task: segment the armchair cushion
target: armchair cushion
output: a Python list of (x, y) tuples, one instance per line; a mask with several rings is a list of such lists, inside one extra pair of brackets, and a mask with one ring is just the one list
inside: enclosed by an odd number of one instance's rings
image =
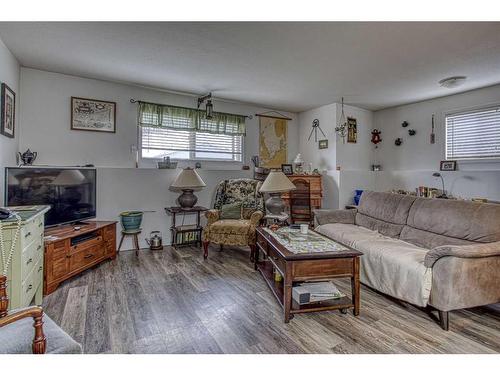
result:
[(222, 205), (220, 212), (220, 218), (221, 220), (228, 219), (241, 219), (242, 217), (242, 203), (240, 202), (234, 202), (236, 203), (226, 204)]
[(425, 266), (431, 268), (439, 258), (447, 256), (452, 256), (460, 258), (478, 258), (496, 256), (500, 256), (500, 242), (494, 242), (490, 243), (485, 243), (469, 245), (447, 245), (435, 247), (426, 254), (425, 261)]
[[(31, 354), (34, 334), (33, 319), (29, 318), (25, 318), (0, 328), (0, 353), (5, 354)], [(43, 328), (47, 343), (47, 348), (46, 353), (59, 354), (78, 354), (82, 353), (82, 348), (80, 344), (75, 341), (46, 315), (43, 315), (43, 321), (44, 323)]]

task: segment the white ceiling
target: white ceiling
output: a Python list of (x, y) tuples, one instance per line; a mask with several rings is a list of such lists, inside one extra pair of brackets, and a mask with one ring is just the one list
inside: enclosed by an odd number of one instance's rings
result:
[[(60, 23), (42, 22), (38, 23), (0, 22), (0, 37), (23, 66), (86, 77), (123, 82), (170, 90), (201, 94), (212, 90), (214, 97), (259, 104), (273, 108), (297, 112), (338, 101), (344, 95), (346, 103), (373, 110), (442, 96), (500, 83), (500, 23), (390, 23), (386, 22), (310, 23), (289, 22), (213, 23), (179, 23), (171, 22), (149, 23)], [(440, 79), (454, 75), (465, 75), (469, 78), (463, 86), (452, 90), (440, 87), (437, 83)]]

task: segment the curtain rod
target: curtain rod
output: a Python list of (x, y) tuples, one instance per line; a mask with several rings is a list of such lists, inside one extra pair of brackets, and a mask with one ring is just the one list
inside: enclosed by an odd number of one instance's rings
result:
[[(129, 103), (140, 103), (151, 104), (161, 106), (167, 106), (177, 108), (193, 110), (197, 110), (203, 112), (205, 112), (204, 111), (198, 108), (185, 107), (166, 104), (156, 103), (138, 100), (131, 98)], [(252, 116), (229, 113), (224, 112), (214, 111), (214, 113), (217, 113), (227, 115), (240, 116), (246, 118), (252, 119), (254, 117)]]

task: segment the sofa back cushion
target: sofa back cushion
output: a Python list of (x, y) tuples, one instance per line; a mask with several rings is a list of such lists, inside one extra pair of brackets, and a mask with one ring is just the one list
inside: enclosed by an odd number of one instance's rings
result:
[(364, 191), (361, 197), (355, 221), (356, 224), (378, 232), (384, 235), (392, 237), (399, 237), (400, 233), (407, 221), (407, 218), (411, 207), (416, 198), (412, 196), (381, 192)]
[(484, 243), (500, 241), (500, 205), (495, 204), (479, 203), (468, 201), (417, 198), (413, 204), (408, 215), (407, 226), (401, 233), (401, 239), (429, 248), (445, 245), (464, 245), (476, 242)]

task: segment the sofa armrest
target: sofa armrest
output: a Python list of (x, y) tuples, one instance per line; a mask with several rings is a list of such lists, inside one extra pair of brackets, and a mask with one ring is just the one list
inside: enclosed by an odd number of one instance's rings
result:
[(219, 210), (213, 209), (211, 209), (207, 211), (206, 210), (205, 215), (207, 219), (207, 226), (208, 226), (219, 220)]
[(442, 311), (450, 311), (458, 309), (468, 308), (498, 303), (500, 302), (500, 287), (500, 256), (488, 256), (472, 258), (472, 257), (465, 258), (454, 256), (445, 256), (438, 259), (432, 267), (432, 283), (429, 304)]
[(426, 255), (424, 261), (424, 265), (429, 268), (432, 268), (435, 263), (442, 257), (451, 256), (461, 258), (479, 258), (495, 256), (500, 256), (500, 242), (494, 242), (490, 243), (484, 243), (469, 245), (446, 245), (433, 248)]
[(313, 210), (315, 225), (322, 225), (324, 224), (335, 223), (354, 224), (357, 211), (357, 209), (317, 209)]
[(254, 211), (250, 217), (250, 222), (252, 226), (257, 226), (264, 215), (262, 211), (256, 210), (258, 211)]

